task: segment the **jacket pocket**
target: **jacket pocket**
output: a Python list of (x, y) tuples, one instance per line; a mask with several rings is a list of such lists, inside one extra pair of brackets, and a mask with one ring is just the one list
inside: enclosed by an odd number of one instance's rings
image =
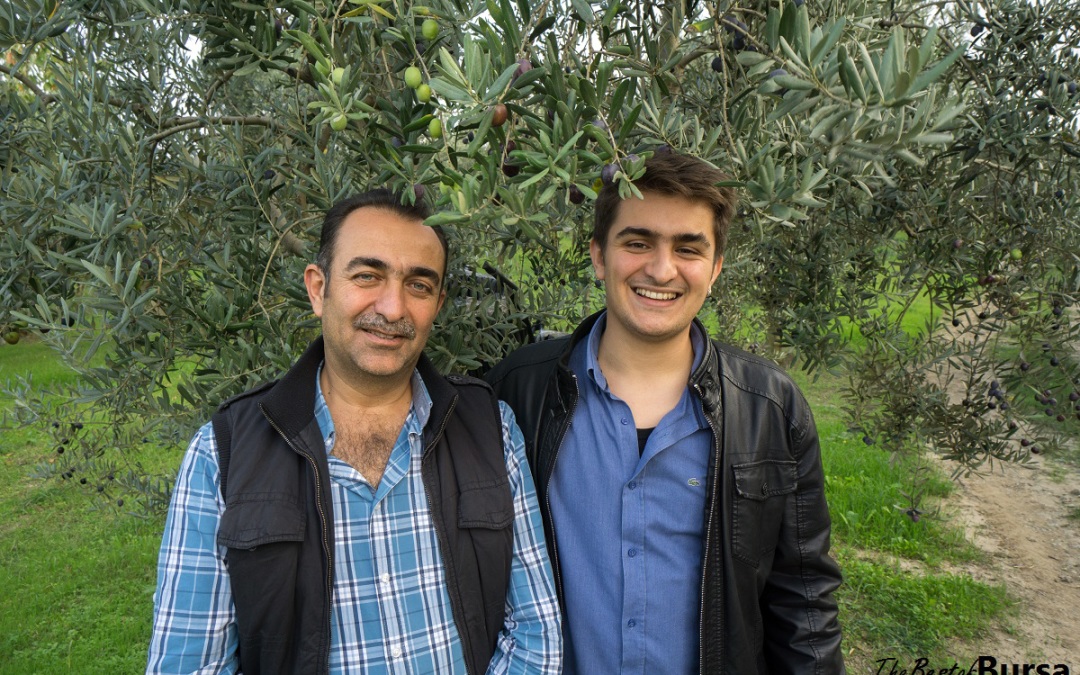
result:
[(263, 545), (278, 542), (299, 542), (304, 540), (305, 532), (305, 514), (299, 505), (269, 495), (266, 499), (252, 499), (228, 504), (221, 518), (217, 539), (219, 545), (234, 549), (251, 550)]
[(756, 567), (762, 555), (775, 548), (787, 501), (785, 496), (794, 493), (797, 487), (797, 463), (793, 460), (764, 460), (733, 466), (734, 487), (732, 517), (732, 548), (735, 556)]
[(458, 499), (458, 527), (463, 528), (478, 528), (498, 530), (508, 527), (513, 522), (514, 514), (512, 498), (508, 478), (504, 477), (493, 481), (462, 486)]

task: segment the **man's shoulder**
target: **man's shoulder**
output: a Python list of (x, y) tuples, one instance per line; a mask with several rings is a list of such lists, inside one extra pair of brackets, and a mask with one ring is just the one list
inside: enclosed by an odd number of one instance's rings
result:
[(218, 413), (224, 411), (234, 405), (245, 401), (256, 402), (278, 383), (279, 380), (273, 380), (261, 384), (229, 398), (220, 404), (217, 409)]
[(486, 374), (484, 379), (497, 389), (506, 380), (525, 376), (552, 369), (569, 346), (570, 335), (548, 339), (523, 346), (512, 352)]
[(773, 361), (714, 339), (712, 342), (718, 356), (720, 376), (734, 386), (751, 394), (764, 395), (786, 405), (804, 400), (799, 387), (787, 372)]

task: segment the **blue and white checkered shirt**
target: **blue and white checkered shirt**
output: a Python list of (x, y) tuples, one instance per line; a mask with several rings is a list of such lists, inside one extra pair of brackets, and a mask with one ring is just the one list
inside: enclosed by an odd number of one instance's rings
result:
[[(431, 401), (419, 373), (413, 373), (413, 403), (376, 490), (351, 466), (331, 454), (335, 441), (334, 425), (317, 379), (315, 414), (327, 449), (333, 503), (335, 556), (330, 664), (333, 673), (465, 673), (463, 653), (444, 580), (444, 568), (421, 477), (422, 431), (430, 415)], [(229, 575), (224, 563), (225, 549), (217, 545), (216, 536), (224, 504), (220, 494), (217, 455), (212, 426), (208, 422), (195, 436), (182, 463), (168, 514), (159, 561), (153, 632), (146, 673), (238, 673), (238, 641)], [(504, 453), (515, 509), (512, 568), (505, 608), (505, 623), (487, 673), (560, 673), (562, 652), (560, 618), (532, 477), (525, 462), (523, 437), (510, 408), (500, 401)]]

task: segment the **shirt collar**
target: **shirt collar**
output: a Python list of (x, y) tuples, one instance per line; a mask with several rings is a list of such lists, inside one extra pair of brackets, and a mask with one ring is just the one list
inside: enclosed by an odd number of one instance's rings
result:
[[(598, 353), (600, 340), (606, 326), (606, 310), (599, 317), (593, 326), (585, 341), (584, 367), (589, 376), (603, 392), (609, 391), (607, 381), (598, 363)], [(690, 372), (694, 373), (702, 362), (705, 353), (706, 337), (700, 325), (696, 321), (691, 323), (690, 334), (693, 351), (693, 361)]]

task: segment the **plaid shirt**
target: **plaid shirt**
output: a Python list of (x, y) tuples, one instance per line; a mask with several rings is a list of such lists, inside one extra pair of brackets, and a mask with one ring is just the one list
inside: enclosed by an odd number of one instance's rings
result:
[[(444, 580), (444, 569), (421, 478), (422, 432), (430, 414), (431, 401), (419, 373), (413, 373), (413, 403), (376, 490), (350, 465), (330, 454), (335, 441), (334, 425), (316, 376), (316, 414), (328, 455), (334, 513), (335, 571), (331, 628), (330, 667), (334, 673), (465, 673), (463, 653)], [(211, 424), (206, 424), (195, 436), (182, 463), (166, 523), (159, 561), (153, 632), (146, 673), (237, 673), (238, 641), (230, 581), (224, 561), (225, 549), (215, 542), (224, 503), (220, 495), (216, 448)], [(512, 569), (506, 601), (505, 622), (488, 673), (560, 673), (562, 649), (560, 619), (532, 478), (525, 461), (523, 437), (508, 406), (500, 402), (504, 454), (515, 507)]]

